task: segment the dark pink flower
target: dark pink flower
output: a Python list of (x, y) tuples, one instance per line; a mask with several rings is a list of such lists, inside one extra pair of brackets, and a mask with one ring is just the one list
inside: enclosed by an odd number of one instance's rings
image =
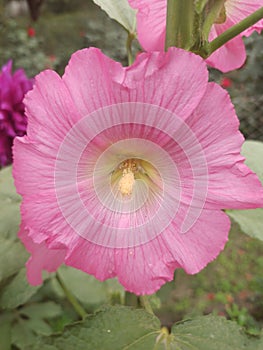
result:
[[(12, 160), (12, 138), (11, 138), (2, 130), (0, 130), (0, 168), (3, 166), (10, 164)], [(0, 126), (1, 124), (1, 119), (0, 121)]]
[(227, 77), (223, 77), (220, 83), (220, 84), (223, 88), (227, 88), (231, 87), (232, 83), (232, 80)]
[(263, 189), (255, 174), (244, 164), (244, 159), (240, 154), (243, 137), (238, 130), (239, 123), (227, 92), (217, 84), (208, 82), (208, 74), (205, 63), (200, 57), (180, 49), (172, 48), (167, 52), (141, 53), (131, 67), (125, 67), (103, 55), (99, 49), (90, 48), (76, 52), (71, 59), (62, 78), (53, 71), (47, 70), (38, 75), (33, 90), (27, 94), (25, 101), (28, 120), (27, 136), (15, 139), (13, 172), (17, 189), (23, 198), (21, 209), (22, 223), (19, 235), (32, 256), (27, 264), (28, 280), (33, 284), (41, 283), (41, 270), (55, 271), (62, 262), (93, 275), (100, 280), (117, 276), (121, 284), (128, 290), (137, 294), (151, 294), (167, 281), (172, 280), (175, 268), (182, 268), (189, 274), (197, 273), (219, 254), (226, 242), (231, 221), (221, 209), (228, 208), (255, 208), (263, 205)]
[(50, 62), (52, 62), (52, 63), (56, 61), (57, 59), (58, 58), (54, 55), (49, 55), (48, 57)]
[(211, 301), (215, 300), (215, 294), (213, 293), (207, 293), (206, 298), (207, 296), (207, 299)]
[(32, 79), (28, 79), (23, 69), (19, 69), (12, 75), (12, 61), (10, 60), (7, 64), (3, 66), (0, 75), (0, 167), (10, 164), (12, 161), (12, 154), (11, 150), (13, 142), (14, 136), (22, 136), (26, 133), (27, 119), (24, 113), (24, 108), (23, 99), (25, 95), (32, 87)]
[(28, 36), (31, 37), (35, 37), (36, 33), (34, 28), (32, 27), (28, 27), (27, 32)]
[[(131, 6), (138, 10), (137, 15), (137, 26), (138, 38), (143, 48), (147, 51), (160, 51), (164, 50), (165, 36), (166, 10), (167, 0), (128, 0)], [(263, 22), (262, 20), (238, 36), (233, 39), (217, 50), (206, 60), (209, 65), (222, 71), (223, 72), (227, 72), (239, 68), (244, 64), (246, 57), (245, 47), (242, 39), (242, 35), (249, 36), (255, 30), (259, 32), (263, 29)], [(209, 41), (211, 41), (226, 30), (263, 6), (263, 0), (226, 0), (224, 4), (225, 18), (221, 23), (214, 24), (211, 29), (209, 37)]]

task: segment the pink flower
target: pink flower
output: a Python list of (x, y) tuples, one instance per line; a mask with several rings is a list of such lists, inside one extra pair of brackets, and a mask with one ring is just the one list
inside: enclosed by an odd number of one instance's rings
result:
[[(138, 10), (137, 17), (137, 26), (138, 38), (143, 48), (147, 51), (164, 51), (165, 35), (166, 11), (167, 0), (128, 0), (131, 6)], [(245, 63), (246, 55), (245, 47), (242, 39), (242, 35), (249, 36), (255, 30), (259, 32), (263, 29), (263, 22), (259, 20), (259, 22), (240, 35), (236, 37), (214, 52), (206, 61), (211, 66), (225, 72), (240, 68)], [(263, 0), (225, 0), (224, 8), (226, 15), (224, 23), (213, 24), (209, 37), (210, 42), (227, 29), (239, 22), (263, 6)]]
[(124, 67), (104, 55), (97, 49), (91, 48), (76, 52), (72, 57), (62, 79), (53, 71), (47, 70), (37, 76), (34, 88), (25, 98), (28, 127), (27, 136), (15, 139), (13, 172), (17, 189), (23, 198), (21, 209), (22, 223), (19, 235), (32, 256), (27, 264), (28, 278), (31, 284), (41, 284), (41, 270), (55, 271), (62, 262), (93, 275), (100, 280), (117, 276), (121, 284), (129, 291), (139, 294), (151, 294), (172, 278), (175, 268), (182, 268), (189, 274), (197, 273), (216, 257), (224, 247), (230, 226), (230, 218), (220, 209), (227, 208), (255, 208), (263, 205), (263, 189), (255, 174), (248, 169), (240, 153), (243, 137), (238, 130), (239, 123), (227, 92), (215, 83), (208, 83), (208, 73), (204, 62), (200, 57), (180, 49), (172, 48), (167, 52), (141, 53), (131, 67)]
[(10, 164), (12, 161), (12, 154), (11, 149), (15, 135), (22, 136), (26, 133), (27, 120), (24, 113), (24, 107), (23, 100), (25, 93), (29, 91), (32, 87), (32, 79), (28, 79), (23, 69), (18, 69), (12, 76), (12, 61), (10, 60), (7, 64), (3, 66), (0, 72), (0, 167)]

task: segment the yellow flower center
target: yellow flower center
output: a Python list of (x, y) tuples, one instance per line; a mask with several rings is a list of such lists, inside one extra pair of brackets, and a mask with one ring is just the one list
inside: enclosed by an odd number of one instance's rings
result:
[(131, 196), (133, 188), (134, 182), (135, 184), (135, 179), (134, 175), (138, 170), (137, 162), (133, 159), (128, 159), (121, 163), (120, 168), (121, 171), (122, 169), (122, 176), (120, 180), (119, 179), (118, 189), (123, 196)]
[(119, 163), (111, 175), (111, 185), (112, 189), (116, 194), (119, 193), (123, 199), (129, 199), (133, 193), (136, 180), (142, 180), (150, 186), (152, 190), (156, 190), (160, 186), (162, 187), (159, 173), (155, 167), (150, 163), (144, 160), (135, 158), (129, 158)]

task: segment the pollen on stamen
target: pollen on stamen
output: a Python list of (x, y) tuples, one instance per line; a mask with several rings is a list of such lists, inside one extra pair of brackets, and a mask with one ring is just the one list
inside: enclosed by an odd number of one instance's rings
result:
[(118, 189), (122, 195), (122, 196), (127, 197), (131, 196), (133, 189), (134, 184), (135, 182), (135, 178), (134, 174), (138, 171), (137, 162), (133, 159), (128, 159), (126, 160), (120, 164), (119, 169), (122, 170), (122, 176), (118, 184)]
[(119, 182), (119, 186), (118, 188), (122, 195), (125, 196), (131, 196), (133, 188), (134, 183), (135, 181), (134, 174), (132, 170), (128, 168), (129, 169), (124, 169), (123, 172), (122, 176)]

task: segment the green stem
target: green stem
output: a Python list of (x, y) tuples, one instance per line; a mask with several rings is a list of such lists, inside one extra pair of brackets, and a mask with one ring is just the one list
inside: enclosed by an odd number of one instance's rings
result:
[(128, 32), (126, 43), (126, 48), (128, 60), (128, 64), (129, 66), (132, 65), (132, 64), (134, 60), (132, 52), (132, 41), (134, 40), (135, 36), (133, 33)]
[(56, 273), (56, 277), (67, 298), (77, 313), (82, 319), (85, 318), (86, 314), (86, 312), (74, 296), (69, 290), (60, 276), (58, 272)]
[(212, 53), (232, 39), (256, 23), (261, 19), (263, 18), (263, 7), (261, 7), (261, 8), (240, 22), (236, 24), (224, 32), (208, 44), (208, 53), (206, 57), (210, 56)]
[(174, 19), (176, 18), (176, 5), (175, 7), (176, 0), (168, 0), (167, 2), (167, 6), (166, 25), (166, 33), (165, 50), (172, 46), (175, 46), (176, 40), (176, 24)]
[(167, 5), (166, 28), (166, 33), (165, 50), (172, 46), (188, 49), (192, 46), (193, 37), (192, 36), (193, 32), (194, 12), (194, 0), (167, 0)]
[(138, 298), (140, 298), (140, 302), (143, 307), (144, 307), (146, 311), (153, 315), (154, 315), (154, 313), (150, 303), (147, 295), (142, 295)]
[(200, 15), (203, 11), (205, 7), (209, 0), (196, 0), (195, 3), (195, 11), (198, 12), (196, 13)]

